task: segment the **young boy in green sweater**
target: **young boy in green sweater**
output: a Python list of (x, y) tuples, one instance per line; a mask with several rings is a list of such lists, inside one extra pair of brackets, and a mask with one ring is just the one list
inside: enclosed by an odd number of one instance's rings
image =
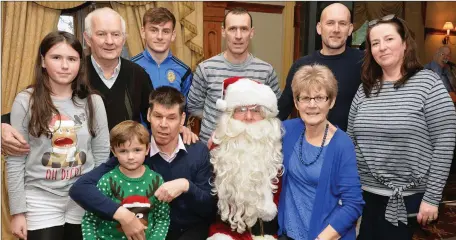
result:
[[(150, 137), (146, 128), (138, 122), (129, 120), (120, 123), (113, 128), (110, 132), (110, 142), (112, 151), (119, 164), (116, 168), (104, 175), (99, 181), (97, 186), (104, 194), (136, 214), (136, 217), (147, 227), (145, 231), (145, 236), (147, 240), (165, 240), (170, 222), (169, 215), (169, 207), (167, 203), (159, 201), (154, 195), (155, 191), (163, 184), (163, 179), (159, 174), (153, 171), (143, 163), (149, 152), (149, 145)], [(118, 221), (104, 220), (91, 212), (86, 212), (82, 222), (82, 231), (84, 240), (113, 239), (127, 239)]]

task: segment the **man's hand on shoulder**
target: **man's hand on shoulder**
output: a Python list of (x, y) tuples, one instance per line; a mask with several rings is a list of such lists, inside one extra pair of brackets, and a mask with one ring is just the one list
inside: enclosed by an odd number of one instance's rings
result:
[(183, 193), (188, 191), (189, 187), (189, 182), (187, 179), (183, 178), (179, 178), (171, 181), (166, 182), (159, 187), (155, 192), (155, 196), (158, 200), (166, 202), (170, 202), (174, 199), (181, 195)]
[(145, 240), (145, 231), (147, 228), (136, 216), (135, 214), (124, 207), (120, 206), (118, 209), (115, 213), (113, 217), (116, 220), (121, 224), (121, 227), (125, 234), (127, 238), (128, 239), (141, 240)]
[(6, 155), (21, 156), (25, 155), (29, 153), (30, 149), (28, 144), (20, 133), (10, 125), (5, 123), (2, 123), (2, 134), (1, 132), (2, 138), (1, 142), (2, 146), (1, 149), (3, 154)]
[(184, 126), (181, 126), (180, 131), (181, 134), (182, 132), (183, 140), (184, 144), (190, 145), (188, 144), (195, 143), (199, 140), (198, 136), (195, 134), (188, 128)]

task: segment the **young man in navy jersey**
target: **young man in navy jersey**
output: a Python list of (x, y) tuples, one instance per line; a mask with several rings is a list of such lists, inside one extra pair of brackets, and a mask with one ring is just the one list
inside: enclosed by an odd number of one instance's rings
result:
[(143, 17), (143, 25), (141, 29), (141, 35), (146, 44), (145, 49), (143, 52), (131, 58), (131, 60), (144, 68), (149, 75), (153, 85), (156, 88), (162, 86), (170, 86), (177, 89), (187, 98), (188, 93), (192, 82), (192, 72), (190, 68), (179, 59), (172, 55), (170, 48), (171, 44), (176, 39), (176, 32), (175, 28), (176, 22), (175, 16), (167, 9), (162, 7), (157, 8), (152, 8), (147, 10)]
[[(209, 160), (209, 151), (204, 143), (198, 142), (185, 146), (179, 133), (180, 127), (184, 124), (185, 116), (184, 108), (185, 104), (184, 96), (174, 87), (164, 86), (152, 91), (149, 100), (150, 105), (146, 119), (151, 123), (152, 137), (150, 146), (150, 156), (143, 162), (162, 176), (165, 182), (155, 193), (158, 200), (170, 203), (170, 226), (166, 240), (198, 240), (207, 238), (209, 225), (215, 214), (215, 202), (211, 193), (211, 188), (209, 181), (212, 175), (212, 166)], [(136, 217), (134, 213), (114, 202), (99, 191), (96, 185), (100, 178), (106, 173), (112, 170), (119, 163), (113, 158), (81, 177), (70, 189), (70, 196), (85, 209), (95, 213), (104, 218), (118, 221), (128, 238), (141, 240), (145, 239), (144, 226)]]
[(361, 66), (364, 53), (360, 50), (351, 48), (346, 46), (347, 37), (352, 34), (353, 28), (350, 11), (345, 5), (339, 3), (335, 3), (328, 6), (323, 10), (319, 21), (316, 27), (317, 33), (322, 37), (322, 49), (314, 52), (297, 60), (290, 69), (286, 81), (286, 86), (278, 102), (279, 108), (279, 119), (286, 120), (294, 107), (293, 96), (291, 89), (291, 84), (295, 73), (301, 66), (314, 64), (316, 63), (327, 66), (334, 74), (338, 83), (338, 93), (334, 107), (329, 113), (328, 120), (344, 131), (347, 129), (348, 117), (351, 103), (361, 82)]

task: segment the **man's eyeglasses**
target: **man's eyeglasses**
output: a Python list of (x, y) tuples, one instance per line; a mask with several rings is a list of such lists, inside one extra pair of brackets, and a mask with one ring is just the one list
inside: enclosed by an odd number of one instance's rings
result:
[(329, 97), (327, 96), (317, 96), (312, 98), (310, 97), (305, 96), (301, 97), (297, 97), (296, 101), (297, 100), (300, 103), (310, 103), (312, 99), (313, 99), (315, 103), (322, 103), (328, 101)]
[(378, 24), (378, 23), (390, 21), (394, 19), (396, 19), (396, 18), (395, 14), (389, 14), (391, 15), (387, 15), (381, 18), (372, 20), (368, 22), (368, 26), (369, 28), (374, 26)]

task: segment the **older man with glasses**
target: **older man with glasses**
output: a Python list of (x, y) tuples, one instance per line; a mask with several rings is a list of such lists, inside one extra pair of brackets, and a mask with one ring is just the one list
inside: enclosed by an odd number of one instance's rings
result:
[(451, 58), (451, 50), (449, 46), (443, 46), (438, 49), (439, 50), (435, 53), (433, 61), (425, 65), (424, 68), (429, 69), (433, 71), (438, 74), (448, 92), (454, 92), (454, 91), (456, 87), (456, 80), (454, 75), (452, 71), (451, 70), (451, 64), (450, 66), (449, 61)]

